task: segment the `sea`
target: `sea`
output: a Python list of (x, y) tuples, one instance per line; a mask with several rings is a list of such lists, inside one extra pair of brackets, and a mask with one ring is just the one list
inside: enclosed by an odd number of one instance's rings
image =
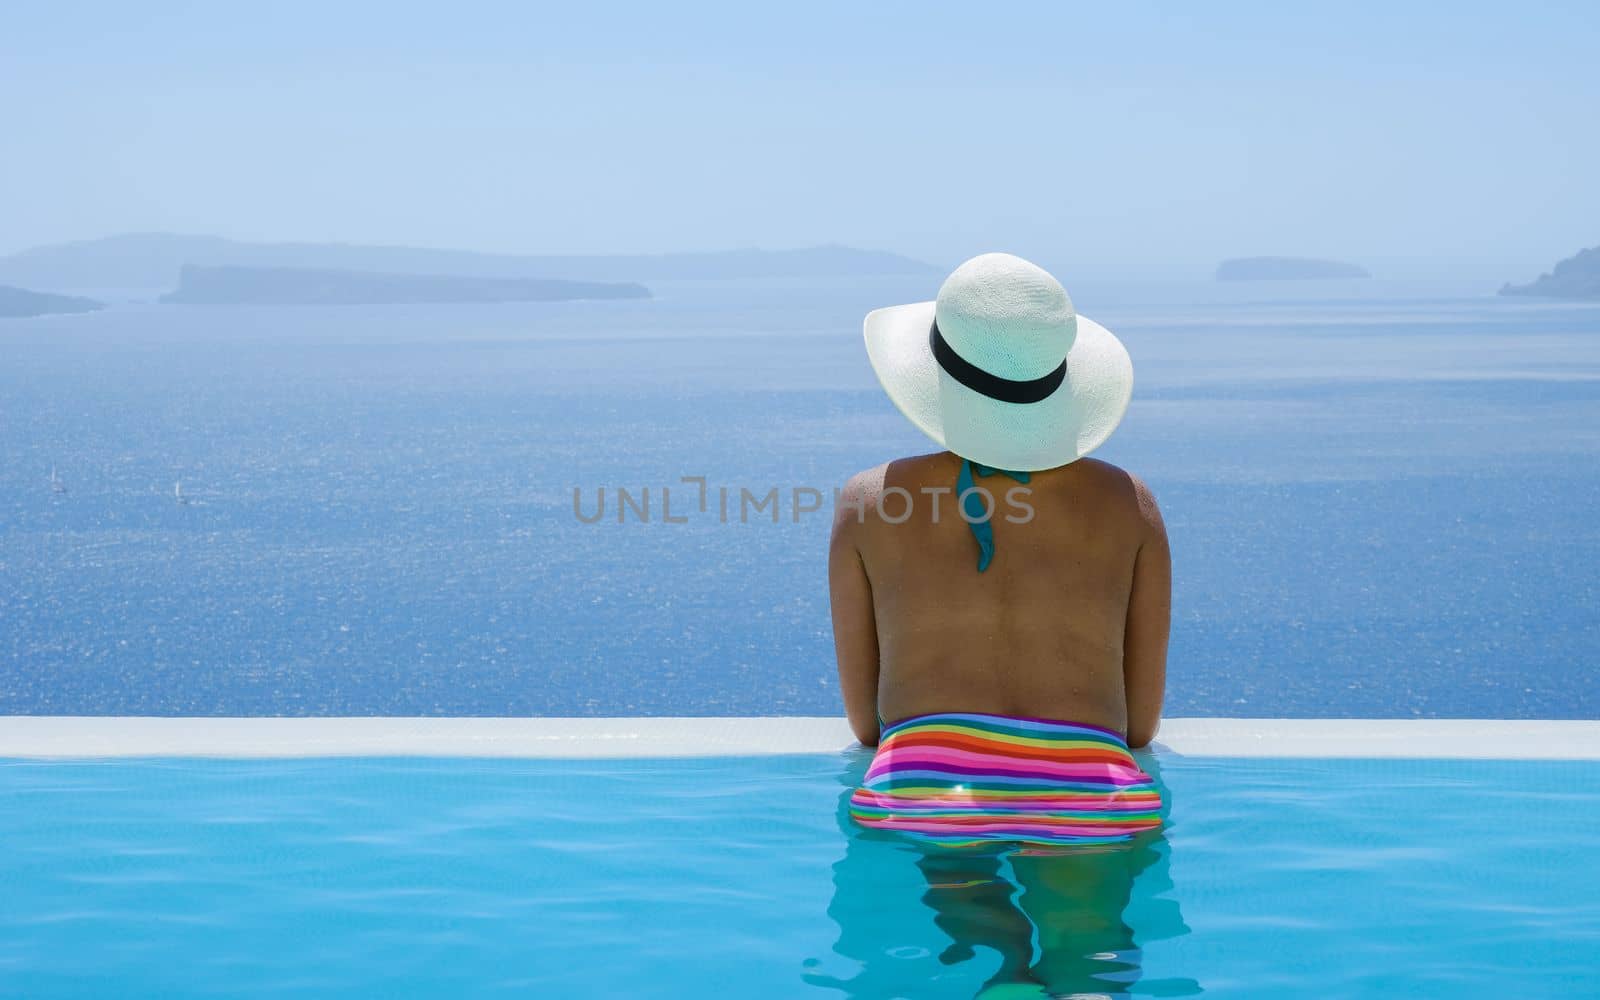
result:
[[(651, 301), (368, 307), (159, 306), (153, 293), (111, 290), (102, 313), (0, 321), (0, 715), (827, 715), (841, 712), (828, 618), (825, 557), (833, 490), (858, 469), (933, 449), (878, 389), (861, 344), (861, 318), (871, 308), (932, 297), (937, 276), (655, 283)], [(1174, 554), (1174, 611), (1166, 709), (1168, 716), (1600, 718), (1600, 305), (1498, 297), (1484, 284), (1367, 281), (1302, 283), (1070, 283), (1077, 307), (1121, 336), (1136, 366), (1133, 402), (1119, 431), (1095, 454), (1143, 477), (1161, 502)]]

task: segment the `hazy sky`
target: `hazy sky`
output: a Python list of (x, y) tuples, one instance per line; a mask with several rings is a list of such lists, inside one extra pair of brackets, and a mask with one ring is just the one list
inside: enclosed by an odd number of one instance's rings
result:
[(1525, 278), (1600, 238), (1600, 14), (1593, 3), (960, 3), (725, 4), (333, 3), (36, 2), (6, 4), (0, 37), (0, 251), (127, 231), (213, 233), (247, 239), (353, 241), (534, 252), (659, 251), (840, 242), (903, 252), (942, 264), (998, 248), (1086, 277), (1205, 277), (1222, 256), (1281, 253), (1348, 258), (1393, 277)]

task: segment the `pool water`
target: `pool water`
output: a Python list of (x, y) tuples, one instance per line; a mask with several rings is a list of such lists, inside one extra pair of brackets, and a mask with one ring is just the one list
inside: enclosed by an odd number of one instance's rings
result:
[(868, 762), (856, 752), (732, 759), (535, 760), (385, 759), (0, 761), (0, 995), (23, 997), (248, 995), (630, 997), (971, 997), (1002, 971), (1054, 978), (1052, 990), (1117, 996), (1364, 997), (1582, 996), (1600, 992), (1600, 761), (1213, 759), (1163, 752), (1140, 760), (1163, 783), (1171, 815), (1163, 834), (1125, 849), (1052, 858), (928, 856), (895, 838), (863, 834), (842, 818), (843, 799)]

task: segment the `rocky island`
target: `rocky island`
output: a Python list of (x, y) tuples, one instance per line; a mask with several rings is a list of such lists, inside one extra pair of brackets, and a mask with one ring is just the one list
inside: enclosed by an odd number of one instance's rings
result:
[(1520, 286), (1507, 284), (1500, 289), (1499, 294), (1580, 299), (1600, 299), (1600, 246), (1582, 250), (1555, 265), (1553, 271), (1542, 275), (1534, 281)]
[(1230, 259), (1222, 262), (1216, 270), (1216, 281), (1265, 280), (1305, 280), (1367, 278), (1372, 276), (1363, 267), (1343, 262), (1311, 258), (1269, 256)]
[(380, 273), (361, 271), (302, 268), (186, 265), (181, 269), (178, 289), (160, 298), (161, 303), (213, 305), (355, 305), (390, 304), (545, 302), (590, 299), (640, 299), (652, 296), (648, 288), (633, 282), (594, 282), (523, 278), (494, 278)]
[(0, 318), (22, 318), (53, 314), (80, 313), (103, 309), (103, 304), (92, 299), (30, 291), (0, 284)]

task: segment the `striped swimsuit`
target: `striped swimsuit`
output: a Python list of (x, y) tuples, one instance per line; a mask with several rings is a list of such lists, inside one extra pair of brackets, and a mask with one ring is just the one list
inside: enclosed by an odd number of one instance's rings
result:
[(849, 815), (862, 826), (900, 832), (941, 847), (965, 848), (998, 842), (1016, 842), (1025, 846), (1099, 844), (1124, 841), (1162, 824), (1160, 791), (1131, 755), (1124, 739), (1112, 730), (1087, 724), (982, 713), (934, 713), (906, 718), (885, 727), (862, 785), (852, 793)]

